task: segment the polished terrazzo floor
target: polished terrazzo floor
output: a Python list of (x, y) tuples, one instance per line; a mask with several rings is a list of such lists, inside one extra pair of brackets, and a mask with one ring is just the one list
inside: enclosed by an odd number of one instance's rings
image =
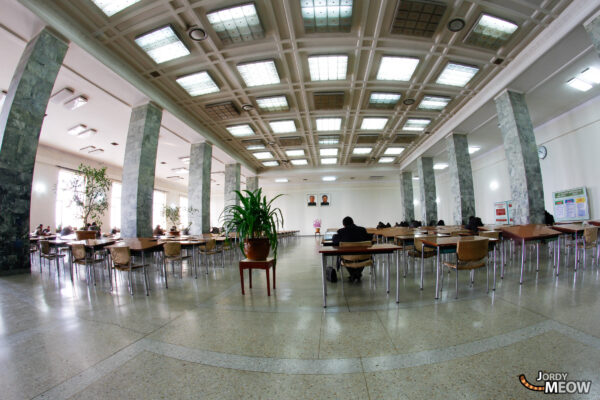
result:
[(505, 277), (498, 281), (497, 291), (485, 291), (485, 269), (477, 272), (471, 288), (467, 272), (460, 275), (459, 300), (454, 299), (454, 275), (445, 280), (441, 300), (433, 300), (435, 283), (431, 263), (426, 264), (425, 288), (419, 291), (419, 272), (411, 267), (406, 278), (400, 278), (400, 304), (395, 303), (395, 263), (392, 269), (391, 294), (385, 293), (383, 258), (380, 263), (376, 290), (370, 291), (367, 270), (361, 284), (345, 284), (343, 295), (340, 283), (328, 284), (328, 308), (323, 310), (318, 242), (312, 237), (291, 239), (281, 246), (277, 272), (277, 289), (267, 298), (264, 271), (254, 271), (254, 288), (241, 295), (236, 260), (193, 279), (185, 265), (183, 279), (169, 275), (169, 290), (158, 275), (152, 272), (150, 297), (144, 295), (141, 277), (136, 278), (134, 297), (127, 294), (125, 281), (119, 281), (118, 289), (110, 294), (107, 281), (88, 288), (81, 273), (73, 285), (68, 276), (34, 266), (32, 275), (0, 277), (0, 399), (59, 398), (96, 399), (304, 398), (389, 399), (518, 399), (545, 397), (521, 386), (517, 376), (524, 373), (533, 384), (539, 370), (569, 372), (569, 379), (593, 381), (590, 395), (572, 395), (568, 398), (600, 398), (600, 270), (594, 265), (577, 271), (563, 266), (559, 278), (553, 276), (551, 260), (543, 248), (539, 273), (535, 269), (535, 257), (527, 264), (523, 286), (518, 284), (520, 259), (509, 260)]

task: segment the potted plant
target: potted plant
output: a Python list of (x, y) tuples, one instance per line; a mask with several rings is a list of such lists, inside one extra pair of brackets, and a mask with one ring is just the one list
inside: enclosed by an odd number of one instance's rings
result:
[(111, 185), (111, 181), (106, 174), (106, 167), (98, 168), (94, 168), (88, 165), (80, 164), (77, 171), (78, 177), (71, 182), (71, 187), (73, 191), (73, 202), (79, 209), (83, 222), (84, 228), (90, 223), (94, 221), (99, 228), (101, 225), (101, 219), (108, 206), (108, 192)]
[(320, 233), (321, 223), (321, 219), (315, 219), (313, 222), (313, 227), (316, 229), (315, 234), (319, 234)]
[[(180, 206), (174, 206), (164, 205), (162, 212), (163, 216), (165, 216), (167, 223), (167, 229), (169, 229), (169, 233), (175, 236), (179, 234), (180, 216)], [(172, 227), (175, 227), (175, 230), (172, 230)]]
[(283, 226), (283, 218), (281, 210), (277, 207), (272, 206), (273, 201), (282, 195), (280, 194), (269, 200), (262, 193), (262, 189), (258, 189), (254, 191), (244, 190), (245, 195), (239, 191), (235, 191), (241, 204), (237, 205), (230, 205), (225, 208), (222, 214), (227, 237), (230, 232), (237, 232), (240, 239), (240, 248), (245, 257), (252, 260), (262, 260), (266, 259), (271, 249), (275, 258), (277, 258), (278, 241), (277, 240), (277, 229)]

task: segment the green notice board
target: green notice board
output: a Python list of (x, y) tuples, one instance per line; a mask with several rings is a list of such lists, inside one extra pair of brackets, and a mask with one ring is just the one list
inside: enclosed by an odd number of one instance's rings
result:
[(563, 191), (553, 192), (554, 217), (556, 222), (565, 221), (589, 220), (589, 204), (587, 195), (587, 191), (585, 187), (581, 187)]

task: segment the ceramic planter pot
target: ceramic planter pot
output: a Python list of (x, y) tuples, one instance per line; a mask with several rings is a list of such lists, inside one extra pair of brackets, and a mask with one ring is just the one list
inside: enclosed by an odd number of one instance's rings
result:
[(268, 256), (270, 249), (270, 244), (268, 238), (257, 238), (255, 239), (246, 239), (244, 242), (244, 251), (248, 259), (253, 260), (265, 260)]

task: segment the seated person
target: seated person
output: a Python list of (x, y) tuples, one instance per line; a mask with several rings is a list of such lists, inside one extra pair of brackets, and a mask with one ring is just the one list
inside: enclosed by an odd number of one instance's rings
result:
[(472, 216), (471, 217), (470, 215), (468, 224), (465, 227), (465, 229), (469, 230), (475, 234), (479, 233), (478, 232), (478, 227), (483, 226), (483, 224), (481, 220), (481, 218)]
[(545, 211), (545, 222), (543, 222), (547, 225), (554, 225), (555, 221), (555, 220), (552, 214), (550, 214), (546, 209)]
[(413, 220), (411, 224), (412, 229), (413, 228), (417, 228), (422, 226), (422, 225), (421, 221)]
[(388, 222), (385, 226), (385, 228), (390, 228), (391, 226), (392, 225)]
[(444, 220), (440, 220), (437, 222), (437, 226), (445, 226), (445, 224)]
[(111, 230), (111, 234), (114, 235), (120, 232), (121, 231), (117, 228), (115, 227)]
[(44, 228), (42, 223), (36, 229), (34, 233), (34, 235), (38, 236), (43, 235)]
[(44, 235), (51, 235), (51, 230), (50, 226), (46, 226), (48, 227), (44, 229), (42, 233)]
[(70, 225), (63, 228), (60, 233), (61, 236), (65, 236), (75, 233)]
[(160, 225), (157, 225), (153, 231), (153, 235), (158, 236), (164, 235), (164, 231), (161, 227)]
[[(339, 229), (332, 239), (333, 246), (339, 246), (339, 242), (351, 242), (372, 241), (372, 235), (369, 235), (364, 227), (357, 226), (351, 217), (348, 216), (343, 219), (343, 224), (344, 228)], [(358, 268), (349, 268), (348, 271), (350, 275), (350, 282), (357, 282), (361, 280), (363, 267)]]

